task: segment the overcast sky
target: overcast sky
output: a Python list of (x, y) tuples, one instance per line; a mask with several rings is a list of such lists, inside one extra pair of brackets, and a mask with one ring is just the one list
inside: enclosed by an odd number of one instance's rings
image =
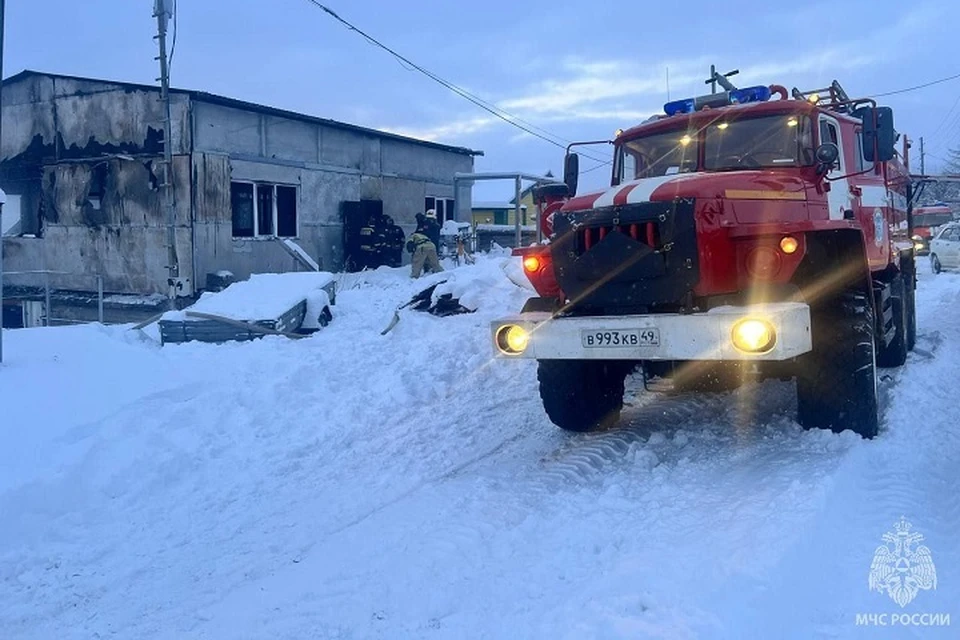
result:
[[(668, 2), (548, 2), (544, 0), (321, 0), (341, 16), (425, 68), (564, 141), (604, 139), (662, 109), (667, 97), (667, 68), (672, 99), (707, 92), (703, 81), (712, 62), (724, 71), (739, 68), (738, 86), (774, 83), (810, 90), (838, 79), (852, 97), (891, 91), (960, 73), (957, 39), (960, 1), (938, 0), (911, 4), (881, 0), (811, 3), (762, 3), (748, 0)], [(562, 174), (562, 150), (499, 120), (377, 49), (305, 0), (184, 0), (179, 2), (178, 35), (171, 76), (175, 87), (195, 89), (485, 151), (476, 162), (476, 170)], [(151, 0), (6, 0), (5, 76), (27, 69), (155, 84), (157, 68)], [(942, 164), (947, 149), (960, 146), (960, 79), (880, 100), (895, 109), (896, 129), (915, 138), (926, 137), (928, 173)], [(475, 190), (475, 199), (506, 199), (512, 190), (506, 183)], [(606, 168), (585, 175), (581, 184), (593, 185), (610, 180)]]

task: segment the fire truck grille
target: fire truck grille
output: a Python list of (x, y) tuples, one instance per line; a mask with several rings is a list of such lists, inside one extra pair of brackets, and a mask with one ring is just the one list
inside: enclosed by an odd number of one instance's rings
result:
[(558, 284), (570, 302), (573, 314), (612, 314), (679, 308), (686, 303), (700, 278), (694, 199), (677, 199), (670, 201), (641, 203), (577, 211), (560, 211), (555, 216), (551, 253)]
[(660, 245), (660, 234), (658, 226), (655, 222), (640, 222), (629, 224), (592, 226), (593, 227), (582, 227), (577, 231), (576, 254), (581, 255), (595, 246), (609, 234), (614, 232), (618, 232), (653, 249), (657, 249)]

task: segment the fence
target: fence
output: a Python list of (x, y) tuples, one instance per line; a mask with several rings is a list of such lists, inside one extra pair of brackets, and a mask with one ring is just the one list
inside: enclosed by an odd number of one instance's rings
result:
[(73, 282), (79, 275), (67, 272), (48, 270), (32, 270), (28, 271), (3, 271), (2, 278), (4, 309), (4, 326), (16, 323), (11, 309), (19, 307), (21, 315), (20, 326), (47, 326), (86, 323), (96, 321), (104, 323), (104, 304), (103, 279), (101, 275), (79, 276), (90, 283), (92, 289), (88, 292), (57, 288), (58, 277), (69, 276)]

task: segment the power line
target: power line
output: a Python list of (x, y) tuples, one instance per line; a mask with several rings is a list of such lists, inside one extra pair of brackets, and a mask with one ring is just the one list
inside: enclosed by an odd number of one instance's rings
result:
[(960, 102), (960, 94), (957, 98), (948, 112), (940, 122), (934, 131), (930, 136), (933, 137), (938, 133), (953, 113), (957, 106)]
[(922, 84), (902, 89), (886, 92), (874, 94), (872, 97), (882, 97), (910, 92), (916, 90), (929, 87), (941, 83), (960, 78), (960, 73), (954, 75), (942, 78)]
[[(562, 143), (570, 141), (526, 121), (490, 103), (462, 88), (442, 78), (412, 61), (344, 19), (331, 9), (317, 0), (306, 0), (317, 7), (345, 26), (349, 30), (354, 31), (370, 43), (387, 52), (399, 61), (405, 64), (498, 118), (516, 127), (533, 136), (565, 150), (567, 146)], [(586, 158), (608, 165), (611, 161), (583, 154)]]

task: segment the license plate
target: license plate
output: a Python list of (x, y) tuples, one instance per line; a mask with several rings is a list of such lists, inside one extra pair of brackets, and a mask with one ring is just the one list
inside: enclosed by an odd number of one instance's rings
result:
[(582, 346), (587, 348), (620, 347), (645, 347), (660, 346), (660, 336), (658, 328), (647, 328), (643, 329), (619, 330), (581, 330)]

